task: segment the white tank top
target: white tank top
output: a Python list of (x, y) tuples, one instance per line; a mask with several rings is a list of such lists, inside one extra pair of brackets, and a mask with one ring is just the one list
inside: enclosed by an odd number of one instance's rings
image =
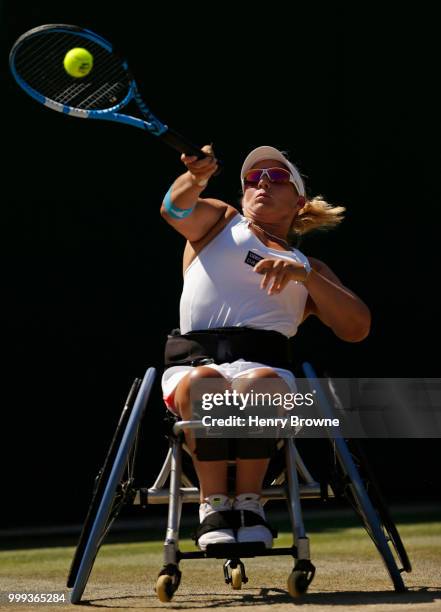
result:
[(302, 282), (290, 281), (281, 293), (269, 296), (260, 286), (263, 276), (254, 272), (253, 267), (261, 258), (279, 258), (304, 263), (308, 261), (305, 255), (296, 249), (289, 251), (280, 251), (266, 246), (250, 231), (248, 220), (238, 213), (209, 244), (205, 246), (192, 262), (185, 272), (183, 290), (180, 303), (180, 328), (182, 334), (190, 331), (225, 327), (246, 326), (254, 328), (278, 331), (288, 337), (295, 335), (302, 319), (308, 292)]

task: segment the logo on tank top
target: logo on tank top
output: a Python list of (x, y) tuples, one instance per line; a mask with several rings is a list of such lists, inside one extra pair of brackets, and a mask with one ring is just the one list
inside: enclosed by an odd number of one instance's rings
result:
[(253, 267), (261, 260), (265, 258), (249, 250), (245, 260), (245, 263)]

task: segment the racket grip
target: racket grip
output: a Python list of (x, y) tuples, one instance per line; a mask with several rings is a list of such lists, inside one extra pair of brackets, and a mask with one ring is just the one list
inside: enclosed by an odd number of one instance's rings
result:
[(160, 135), (160, 138), (163, 142), (176, 150), (181, 153), (185, 153), (187, 155), (192, 155), (197, 156), (198, 159), (202, 159), (209, 156), (199, 147), (188, 140), (183, 136), (170, 128), (167, 128), (167, 131)]

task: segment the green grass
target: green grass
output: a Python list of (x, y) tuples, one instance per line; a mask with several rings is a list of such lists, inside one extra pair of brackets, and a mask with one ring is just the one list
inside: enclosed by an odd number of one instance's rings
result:
[[(68, 568), (74, 552), (74, 546), (67, 547), (33, 548), (27, 549), (0, 551), (0, 565), (4, 574), (11, 577), (15, 575), (26, 576), (60, 576)], [(367, 559), (374, 557), (377, 553), (369, 537), (362, 527), (348, 526), (350, 527), (334, 527), (325, 531), (306, 530), (309, 534), (312, 554), (315, 558), (332, 555), (337, 558), (363, 557)], [(106, 543), (101, 547), (96, 565), (121, 564), (121, 572), (130, 572), (130, 568), (139, 564), (147, 557), (156, 556), (160, 566), (163, 545), (161, 541), (145, 541), (125, 543)], [(441, 549), (441, 521), (430, 523), (420, 523), (398, 524), (400, 534), (406, 547), (430, 557), (437, 557)], [(278, 547), (290, 546), (293, 538), (289, 532), (282, 531), (275, 543)], [(186, 538), (180, 541), (181, 550), (186, 551), (196, 550), (192, 539)]]
[[(359, 612), (361, 603), (394, 612), (398, 609), (416, 612), (436, 608), (440, 602), (441, 590), (441, 573), (439, 552), (441, 548), (441, 521), (397, 523), (400, 533), (414, 568), (412, 574), (405, 574), (404, 579), (410, 591), (399, 596), (395, 593), (376, 548), (362, 527), (354, 526), (352, 518), (342, 522), (340, 518), (327, 528), (322, 521), (311, 521), (307, 529), (310, 539), (312, 560), (318, 571), (306, 597), (312, 612), (324, 609), (321, 605), (344, 605), (344, 612)], [(216, 608), (219, 612), (236, 612), (244, 606), (252, 607), (258, 605), (263, 612), (276, 604), (276, 609), (285, 612), (292, 610), (292, 601), (287, 592), (287, 579), (292, 567), (292, 559), (288, 557), (261, 557), (244, 560), (249, 581), (240, 592), (224, 584), (221, 559), (183, 560), (180, 565), (183, 574), (182, 582), (170, 606), (175, 609), (196, 610)], [(154, 589), (158, 573), (162, 566), (162, 542), (157, 539), (151, 541), (147, 539), (136, 542), (108, 542), (101, 547), (82, 600), (87, 605), (97, 605), (102, 610), (141, 608), (147, 610), (167, 609), (157, 599)], [(66, 579), (74, 552), (75, 546), (56, 546), (54, 542), (46, 548), (40, 547), (0, 551), (0, 561), (2, 588), (6, 593), (55, 592), (65, 594), (65, 604), (56, 605), (59, 612), (68, 612), (72, 610), (66, 585)], [(291, 546), (293, 536), (286, 530), (281, 530), (276, 542), (277, 547)], [(192, 539), (181, 539), (181, 550), (195, 551)], [(20, 608), (29, 610), (29, 606)]]

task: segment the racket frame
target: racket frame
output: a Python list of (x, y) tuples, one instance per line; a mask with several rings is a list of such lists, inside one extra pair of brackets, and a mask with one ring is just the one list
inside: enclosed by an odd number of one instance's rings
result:
[[(37, 35), (48, 34), (55, 32), (78, 35), (83, 38), (101, 46), (107, 51), (116, 55), (112, 45), (107, 40), (91, 31), (74, 26), (48, 24), (30, 30), (18, 38), (11, 51), (9, 58), (10, 69), (16, 81), (25, 92), (37, 101), (50, 109), (67, 115), (85, 119), (94, 119), (115, 121), (145, 130), (154, 135), (160, 137), (170, 129), (164, 124), (148, 109), (139, 93), (136, 83), (130, 72), (126, 61), (120, 60), (122, 66), (129, 78), (129, 90), (124, 99), (114, 106), (100, 110), (86, 110), (59, 103), (43, 95), (37, 91), (21, 78), (15, 66), (15, 57), (21, 42)], [(131, 100), (135, 101), (140, 111), (147, 119), (142, 119), (117, 112), (128, 105)]]

